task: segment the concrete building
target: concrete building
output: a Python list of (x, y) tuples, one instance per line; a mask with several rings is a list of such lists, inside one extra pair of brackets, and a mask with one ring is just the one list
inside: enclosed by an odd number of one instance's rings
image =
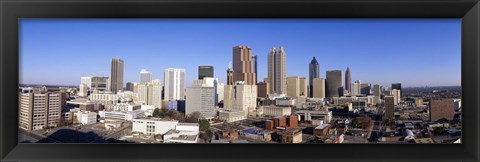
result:
[(353, 83), (353, 87), (351, 95), (361, 95), (361, 80), (358, 80)]
[(254, 55), (252, 55), (253, 67), (254, 65), (253, 69), (254, 68), (255, 79), (255, 83), (259, 82), (258, 81), (258, 57)]
[(402, 90), (401, 83), (392, 83), (392, 85), (391, 89), (394, 90), (392, 89)]
[(212, 66), (199, 66), (198, 69), (198, 80), (200, 80), (204, 78), (204, 77), (208, 77), (213, 78), (214, 76), (214, 67)]
[(110, 91), (115, 94), (119, 91), (121, 91), (123, 90), (124, 78), (124, 61), (119, 58), (113, 58), (111, 62), (111, 66), (110, 81)]
[(79, 111), (76, 113), (78, 122), (83, 125), (88, 125), (97, 123), (97, 113), (88, 111)]
[(300, 96), (304, 96), (307, 97), (308, 95), (308, 83), (306, 78), (305, 77), (301, 77), (299, 78), (300, 84), (299, 86), (300, 90)]
[(100, 102), (92, 101), (85, 99), (73, 99), (75, 100), (66, 101), (67, 106), (71, 106), (81, 109), (79, 110), (87, 111), (91, 111), (96, 112), (100, 110), (104, 109), (104, 107)]
[(164, 143), (197, 143), (199, 139), (199, 124), (197, 123), (178, 123), (175, 127), (175, 129), (173, 129), (164, 134), (163, 137)]
[(389, 92), (391, 93), (390, 96), (391, 94), (394, 98), (394, 105), (398, 105), (401, 101), (401, 91), (397, 89), (393, 89)]
[(200, 112), (202, 118), (210, 119), (215, 117), (216, 116), (215, 105), (216, 105), (215, 100), (215, 87), (205, 84), (203, 80), (195, 80), (191, 87), (187, 87), (186, 93), (187, 91), (186, 98), (187, 96), (186, 103), (186, 110), (185, 115), (188, 115), (194, 112)]
[(114, 103), (117, 103), (119, 99), (117, 94), (114, 94), (110, 92), (102, 92), (98, 93), (90, 94), (89, 99), (92, 101), (101, 103), (107, 111), (112, 110), (113, 110), (113, 107)]
[(234, 85), (226, 85), (224, 89), (225, 90), (224, 95), (224, 108), (229, 109), (237, 110), (241, 110), (245, 112), (245, 116), (247, 116), (249, 112), (253, 112), (256, 108), (257, 96), (257, 86), (255, 85), (247, 85), (243, 83), (245, 82), (238, 82)]
[(139, 110), (129, 111), (99, 111), (98, 113), (100, 117), (110, 119), (114, 119), (130, 121), (134, 119), (141, 118), (145, 117), (145, 113), (143, 110), (137, 109)]
[(132, 91), (133, 93), (134, 89), (134, 83), (130, 82), (127, 82), (126, 85), (126, 89), (124, 90), (128, 91)]
[(138, 98), (138, 102), (143, 105), (155, 105), (156, 108), (162, 108), (162, 85), (160, 80), (153, 80), (153, 81), (141, 83), (136, 85), (137, 87)]
[(79, 88), (78, 96), (83, 97), (84, 97), (88, 96), (89, 92), (88, 94), (89, 89), (87, 85), (85, 84), (81, 84), (80, 83)]
[(300, 80), (298, 76), (294, 76), (292, 77), (287, 77), (287, 82), (286, 80), (287, 88), (287, 96), (292, 97), (296, 97), (300, 96)]
[(421, 98), (415, 98), (414, 101), (416, 107), (419, 107), (424, 105), (423, 99)]
[(263, 111), (263, 114), (267, 116), (284, 116), (291, 115), (292, 113), (292, 108), (290, 107), (286, 107), (270, 106), (264, 106), (262, 107)]
[(442, 99), (440, 100), (431, 100), (430, 103), (430, 121), (434, 122), (444, 118), (445, 119), (449, 120), (453, 120), (455, 114), (454, 105), (454, 100), (452, 99)]
[(371, 84), (369, 83), (362, 83), (360, 86), (360, 90), (361, 88), (360, 93), (363, 95), (370, 95), (371, 88)]
[(308, 97), (313, 97), (313, 96), (314, 86), (313, 88), (314, 83), (313, 83), (315, 78), (320, 78), (320, 66), (318, 62), (314, 56), (313, 58), (309, 65), (309, 93)]
[(269, 87), (270, 89), (269, 84), (268, 82), (259, 82), (258, 84), (257, 82), (257, 86), (258, 90), (257, 93), (257, 97), (266, 98), (267, 98), (270, 93), (268, 92), (270, 92)]
[(61, 119), (61, 109), (66, 103), (65, 101), (66, 97), (66, 93), (43, 93), (30, 91), (25, 93), (20, 91), (19, 96), (19, 128), (30, 131), (44, 129), (50, 127), (56, 127), (60, 125)]
[(236, 46), (234, 47), (233, 48), (233, 83), (234, 83), (238, 81), (243, 81), (248, 85), (256, 85), (256, 80), (255, 76), (256, 76), (254, 69), (254, 64), (252, 58), (252, 50), (250, 47), (246, 46)]
[(330, 70), (326, 72), (326, 97), (336, 97), (343, 96), (343, 87), (342, 83), (343, 79), (342, 72), (341, 70)]
[(223, 109), (219, 111), (219, 120), (229, 122), (234, 122), (246, 119), (245, 113), (241, 110), (239, 110)]
[(280, 47), (276, 50), (275, 48), (271, 48), (271, 49), (268, 55), (268, 75), (270, 86), (270, 94), (276, 93), (279, 94), (286, 94), (287, 92), (286, 77), (286, 54), (283, 48), (284, 47)]
[(385, 96), (384, 99), (385, 115), (384, 119), (395, 119), (394, 112), (395, 114), (395, 102), (394, 104), (395, 99), (394, 96)]
[(140, 82), (139, 82), (140, 84), (147, 83), (151, 82), (152, 80), (152, 74), (145, 69), (142, 69), (140, 72)]
[(347, 93), (347, 94), (351, 94), (351, 72), (349, 68), (350, 67), (347, 67), (345, 75), (345, 89)]
[(314, 78), (313, 81), (313, 91), (312, 95), (314, 95), (311, 97), (316, 98), (324, 98), (326, 97), (325, 90), (326, 89), (325, 86), (325, 79), (321, 78)]
[(301, 143), (303, 139), (302, 138), (302, 131), (299, 129), (286, 129), (285, 131), (279, 132), (280, 137), (281, 136), (280, 140), (281, 139), (280, 143)]
[(299, 120), (304, 121), (315, 121), (317, 120), (322, 122), (323, 123), (330, 123), (333, 117), (332, 116), (332, 112), (330, 111), (323, 111), (305, 110), (299, 110), (301, 111), (297, 111), (294, 113), (300, 117)]
[(381, 92), (381, 86), (377, 84), (376, 83), (373, 87), (373, 95), (378, 97), (382, 96), (381, 95), (382, 90)]
[(164, 72), (164, 82), (165, 86), (164, 95), (164, 99), (165, 101), (176, 100), (184, 100), (185, 96), (185, 69), (167, 68)]
[(176, 120), (167, 119), (159, 118), (153, 118), (149, 119), (133, 119), (132, 122), (132, 132), (137, 132), (142, 133), (148, 135), (155, 135), (159, 134), (161, 135), (165, 134), (169, 131), (176, 128), (176, 127), (179, 122)]
[(232, 68), (228, 68), (227, 71), (227, 85), (233, 85), (234, 81), (233, 80), (233, 69)]

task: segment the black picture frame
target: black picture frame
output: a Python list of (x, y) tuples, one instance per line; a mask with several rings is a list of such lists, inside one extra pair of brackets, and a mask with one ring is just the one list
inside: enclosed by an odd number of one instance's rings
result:
[[(310, 1), (304, 0), (138, 0), (4, 0), (0, 0), (1, 25), (0, 30), (1, 39), (0, 72), (0, 156), (1, 161), (126, 161), (464, 161), (479, 161), (479, 84), (480, 6), (478, 0), (314, 0)], [(397, 144), (274, 144), (233, 144), (229, 145), (215, 144), (62, 144), (17, 144), (18, 123), (19, 43), (18, 22), (19, 18), (462, 18), (462, 49), (461, 64), (463, 115), (462, 119), (463, 129), (462, 144), (423, 144), (419, 145)]]

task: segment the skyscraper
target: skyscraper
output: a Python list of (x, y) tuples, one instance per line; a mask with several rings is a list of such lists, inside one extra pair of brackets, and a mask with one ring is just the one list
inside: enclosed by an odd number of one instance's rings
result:
[(353, 83), (353, 87), (351, 95), (360, 95), (361, 93), (361, 80), (358, 80)]
[(401, 101), (401, 91), (397, 89), (392, 89), (390, 92), (390, 96), (391, 94), (394, 98), (394, 105), (398, 105)]
[(370, 95), (371, 85), (370, 83), (363, 83), (359, 86), (361, 87), (360, 93), (361, 91), (361, 94), (366, 95)]
[(143, 104), (148, 105), (154, 105), (156, 109), (157, 108), (162, 108), (162, 85), (160, 80), (152, 80), (154, 81), (143, 83), (141, 83), (137, 85), (138, 100)]
[(254, 67), (255, 79), (255, 83), (257, 83), (258, 77), (258, 73), (257, 69), (258, 67), (257, 60), (257, 56), (252, 56), (252, 59)]
[(377, 84), (376, 83), (373, 87), (373, 95), (378, 97), (381, 96), (381, 86)]
[(205, 77), (209, 77), (213, 78), (214, 76), (214, 67), (212, 66), (199, 66), (198, 69), (198, 78), (199, 80), (204, 78)]
[(392, 88), (391, 86), (392, 90), (394, 89), (401, 90), (402, 88), (401, 87), (401, 83), (392, 83)]
[(284, 47), (279, 47), (276, 51), (274, 47), (271, 49), (268, 55), (268, 75), (270, 86), (270, 94), (275, 94), (273, 93), (282, 94), (286, 94), (287, 89), (286, 82), (286, 54), (283, 48)]
[(293, 76), (295, 77), (287, 77), (287, 96), (292, 97), (296, 97), (300, 96), (300, 80), (298, 76)]
[(328, 70), (330, 71), (326, 71), (326, 97), (338, 97), (343, 96), (343, 89), (342, 82), (343, 80), (342, 75), (342, 71), (340, 70)]
[(315, 78), (314, 77), (312, 86), (313, 88), (313, 96), (311, 97), (316, 98), (325, 98), (325, 79), (321, 78)]
[(301, 77), (299, 78), (300, 84), (300, 96), (308, 96), (308, 85), (307, 81), (305, 77)]
[(116, 94), (118, 91), (123, 90), (124, 72), (124, 61), (119, 58), (113, 58), (111, 62), (111, 71), (110, 75), (111, 75), (109, 79), (110, 79), (110, 91)]
[(351, 73), (349, 67), (347, 67), (345, 75), (345, 89), (347, 90), (348, 94), (352, 94), (351, 91)]
[(205, 84), (203, 80), (195, 80), (191, 87), (187, 87), (186, 91), (187, 95), (186, 104), (185, 115), (188, 115), (194, 112), (200, 112), (202, 118), (214, 118), (216, 114), (215, 109), (215, 87)]
[(233, 85), (233, 69), (232, 68), (228, 68), (227, 71), (227, 85)]
[(395, 109), (394, 108), (394, 97), (392, 96), (385, 96), (384, 100), (385, 100), (384, 104), (385, 110), (385, 119), (395, 119), (394, 116)]
[(185, 69), (167, 68), (164, 72), (164, 85), (165, 83), (164, 99), (165, 101), (178, 100), (184, 100), (185, 92), (185, 83), (184, 85), (185, 77)]
[(233, 48), (233, 82), (241, 81), (245, 81), (245, 84), (251, 85), (255, 85), (256, 81), (254, 69), (254, 65), (252, 59), (252, 51), (250, 47), (246, 46), (236, 46), (234, 47)]
[(126, 85), (126, 91), (132, 91), (133, 93), (134, 89), (134, 84), (131, 82), (127, 82)]
[(315, 57), (313, 57), (313, 58), (309, 65), (309, 95), (307, 96), (312, 97), (313, 97), (313, 82), (314, 78), (319, 78), (320, 76), (320, 66)]
[(151, 82), (152, 80), (152, 74), (145, 69), (142, 69), (140, 72), (140, 84), (145, 83)]

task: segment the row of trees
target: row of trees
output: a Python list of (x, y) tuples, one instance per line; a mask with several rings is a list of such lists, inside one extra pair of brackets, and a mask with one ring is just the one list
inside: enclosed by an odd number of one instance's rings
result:
[(153, 111), (152, 117), (164, 118), (177, 120), (180, 122), (185, 122), (194, 123), (198, 122), (201, 114), (199, 113), (201, 112), (194, 112), (186, 116), (185, 115), (184, 113), (174, 110), (170, 110), (162, 108), (161, 109), (157, 108)]

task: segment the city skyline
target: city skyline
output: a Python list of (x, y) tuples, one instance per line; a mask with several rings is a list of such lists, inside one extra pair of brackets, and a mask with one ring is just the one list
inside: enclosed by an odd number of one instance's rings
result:
[[(352, 80), (360, 80), (364, 83), (378, 84), (386, 86), (399, 82), (404, 86), (460, 86), (460, 19), (426, 20), (374, 20), (370, 19), (360, 20), (274, 20), (260, 21), (251, 19), (243, 20), (195, 20), (191, 19), (125, 20), (114, 20), (98, 21), (85, 19), (72, 21), (64, 20), (25, 19), (20, 22), (20, 57), (21, 63), (20, 84), (79, 85), (81, 76), (109, 76), (111, 58), (118, 57), (125, 61), (124, 82), (139, 82), (139, 70), (145, 69), (151, 72), (154, 78), (164, 81), (163, 71), (168, 68), (184, 68), (187, 87), (198, 77), (198, 66), (207, 65), (216, 68), (214, 77), (219, 78), (220, 82), (226, 83), (226, 70), (232, 59), (232, 47), (237, 46), (249, 46), (252, 50), (252, 55), (258, 56), (258, 83), (267, 77), (267, 57), (269, 48), (283, 46), (287, 56), (287, 76), (308, 77), (309, 65), (312, 58), (316, 57), (320, 65), (320, 77), (325, 79), (327, 70), (343, 70), (349, 67), (352, 71)], [(52, 64), (44, 64), (52, 60), (57, 61)], [(247, 30), (244, 26), (253, 26)], [(62, 66), (66, 70), (57, 70)], [(331, 55), (342, 55), (340, 58)], [(278, 27), (271, 30), (270, 26)], [(204, 55), (209, 57), (195, 57)], [(280, 35), (271, 35), (276, 32)]]

